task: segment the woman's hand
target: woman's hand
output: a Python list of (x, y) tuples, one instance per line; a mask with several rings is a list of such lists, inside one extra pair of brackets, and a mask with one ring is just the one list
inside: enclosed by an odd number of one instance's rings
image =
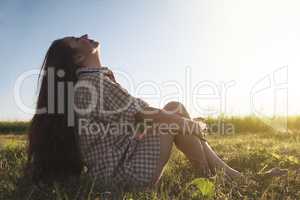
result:
[(182, 130), (181, 130), (183, 135), (196, 135), (201, 137), (199, 138), (204, 138), (205, 134), (206, 131), (207, 133), (207, 127), (205, 123), (199, 121), (195, 121), (187, 118), (183, 118), (183, 125), (181, 125)]
[(200, 130), (203, 137), (205, 136), (208, 131), (208, 127), (206, 123), (202, 121), (198, 121), (192, 120), (199, 125), (196, 126), (199, 126), (199, 130)]

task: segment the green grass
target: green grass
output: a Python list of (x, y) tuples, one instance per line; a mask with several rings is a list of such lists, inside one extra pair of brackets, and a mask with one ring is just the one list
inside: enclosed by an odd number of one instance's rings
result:
[[(231, 135), (212, 135), (208, 137), (209, 142), (220, 156), (231, 166), (243, 172), (248, 179), (242, 183), (235, 183), (229, 184), (225, 182), (221, 172), (215, 178), (210, 180), (204, 179), (199, 179), (197, 172), (191, 165), (181, 152), (179, 152), (174, 146), (171, 158), (167, 166), (159, 186), (154, 191), (130, 193), (126, 193), (124, 199), (132, 199), (136, 200), (149, 199), (222, 199), (261, 199), (265, 200), (274, 199), (300, 199), (300, 134), (294, 132), (284, 133), (268, 132), (247, 132)], [(29, 196), (33, 199), (74, 199), (75, 194), (79, 190), (86, 194), (85, 199), (97, 199), (97, 191), (95, 187), (93, 188), (91, 183), (83, 177), (80, 184), (74, 185), (71, 184), (64, 187), (60, 186), (46, 188), (44, 192), (41, 192), (31, 184), (29, 180), (22, 174), (22, 169), (26, 160), (25, 147), (26, 147), (25, 136), (2, 135), (0, 138), (0, 155), (1, 161), (0, 178), (0, 199), (25, 199)], [(276, 166), (290, 169), (288, 176), (276, 178), (261, 178), (255, 175), (260, 171), (265, 171)]]
[(29, 122), (25, 121), (0, 121), (0, 134), (23, 134), (27, 131), (29, 126)]
[(8, 145), (14, 146), (18, 146), (21, 145), (21, 146), (26, 143), (26, 136), (28, 135), (22, 135), (4, 134), (6, 135), (1, 135), (0, 138), (0, 149), (3, 148), (4, 148)]

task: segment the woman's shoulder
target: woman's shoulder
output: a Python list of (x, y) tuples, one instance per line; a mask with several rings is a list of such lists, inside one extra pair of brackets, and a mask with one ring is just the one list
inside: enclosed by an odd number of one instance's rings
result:
[(113, 84), (108, 77), (107, 77), (102, 73), (92, 72), (94, 73), (85, 73), (79, 74), (77, 83), (76, 84), (76, 85), (80, 84), (78, 85), (92, 84), (92, 86), (96, 87), (107, 86)]
[(89, 74), (102, 73), (106, 73), (106, 72), (111, 70), (108, 67), (104, 66), (100, 67), (78, 67), (76, 71), (76, 74), (77, 76), (81, 76), (83, 74)]

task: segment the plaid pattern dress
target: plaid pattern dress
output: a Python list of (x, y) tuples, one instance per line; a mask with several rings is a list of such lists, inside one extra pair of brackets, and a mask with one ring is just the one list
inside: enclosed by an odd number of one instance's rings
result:
[[(74, 104), (79, 111), (76, 110), (76, 114), (78, 125), (79, 142), (83, 159), (86, 164), (88, 171), (88, 175), (94, 178), (99, 185), (110, 188), (113, 187), (120, 187), (130, 189), (150, 186), (150, 182), (154, 175), (160, 154), (160, 144), (159, 135), (149, 134), (142, 138), (134, 137), (134, 129), (127, 127), (134, 127), (135, 121), (135, 114), (140, 111), (145, 107), (149, 106), (148, 103), (139, 98), (134, 97), (128, 93), (128, 91), (106, 76), (106, 72), (110, 70), (106, 67), (95, 68), (91, 67), (82, 67), (77, 70), (78, 81), (76, 85)], [(116, 125), (123, 125), (127, 125), (121, 128)]]

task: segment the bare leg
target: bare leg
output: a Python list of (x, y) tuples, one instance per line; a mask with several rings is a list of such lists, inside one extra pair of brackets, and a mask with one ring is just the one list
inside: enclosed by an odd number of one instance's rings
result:
[(225, 173), (226, 174), (233, 178), (237, 178), (242, 176), (241, 173), (227, 165), (223, 160), (219, 158), (219, 157), (213, 150), (207, 142), (202, 142), (201, 140), (201, 143), (207, 156), (209, 163), (211, 163), (211, 167), (212, 166), (216, 169), (223, 169)]
[(164, 169), (165, 171), (165, 166), (168, 161), (170, 157), (173, 145), (174, 137), (175, 136), (168, 134), (170, 135), (160, 135), (160, 157), (159, 162), (154, 175), (151, 185), (155, 184), (159, 181), (161, 176), (162, 176)]
[[(183, 152), (194, 165), (199, 169), (204, 170), (204, 173), (215, 173), (215, 169), (223, 169), (226, 174), (233, 178), (241, 176), (241, 173), (233, 169), (224, 162), (215, 152), (210, 146), (207, 142), (201, 140), (193, 135), (176, 135), (175, 140), (176, 147)], [(168, 104), (172, 104), (167, 107), (180, 107), (179, 111), (183, 114), (184, 117), (190, 118), (190, 117), (184, 106), (182, 104), (174, 102)], [(211, 169), (207, 170), (208, 166)]]
[[(190, 136), (166, 134), (160, 134), (160, 144), (161, 152), (159, 165), (157, 167), (152, 183), (156, 184), (159, 180), (165, 168), (165, 166), (170, 157), (172, 148), (173, 146), (173, 142), (175, 142), (177, 148), (183, 152), (187, 157), (195, 168), (198, 169), (201, 174), (206, 177), (210, 174), (210, 172), (207, 160), (205, 157), (205, 153), (203, 148), (195, 136), (190, 135)], [(180, 107), (177, 105), (182, 105), (177, 102), (169, 102), (163, 109), (171, 112), (171, 111), (184, 117), (191, 118), (184, 107)], [(196, 147), (188, 150), (187, 147), (191, 147)]]
[[(161, 141), (161, 151), (160, 162), (155, 174), (153, 182), (157, 183), (163, 173), (165, 165), (170, 157), (172, 147), (174, 142), (177, 148), (184, 153), (195, 168), (200, 170), (203, 176), (209, 176), (211, 172), (213, 172), (217, 169), (224, 169), (225, 173), (233, 177), (242, 175), (239, 172), (229, 167), (225, 162), (220, 159), (217, 155), (206, 142), (202, 142), (200, 139), (193, 135), (179, 135), (163, 134), (160, 135)], [(164, 108), (164, 110), (175, 113), (187, 118), (191, 118), (190, 117), (184, 106), (178, 102), (169, 102)]]
[(196, 169), (198, 169), (202, 177), (206, 177), (207, 178), (211, 176), (213, 172), (211, 169), (214, 166), (210, 166), (210, 164), (204, 149), (200, 141), (196, 136), (192, 135), (176, 135), (175, 140), (175, 144), (178, 149), (185, 154), (185, 155)]

